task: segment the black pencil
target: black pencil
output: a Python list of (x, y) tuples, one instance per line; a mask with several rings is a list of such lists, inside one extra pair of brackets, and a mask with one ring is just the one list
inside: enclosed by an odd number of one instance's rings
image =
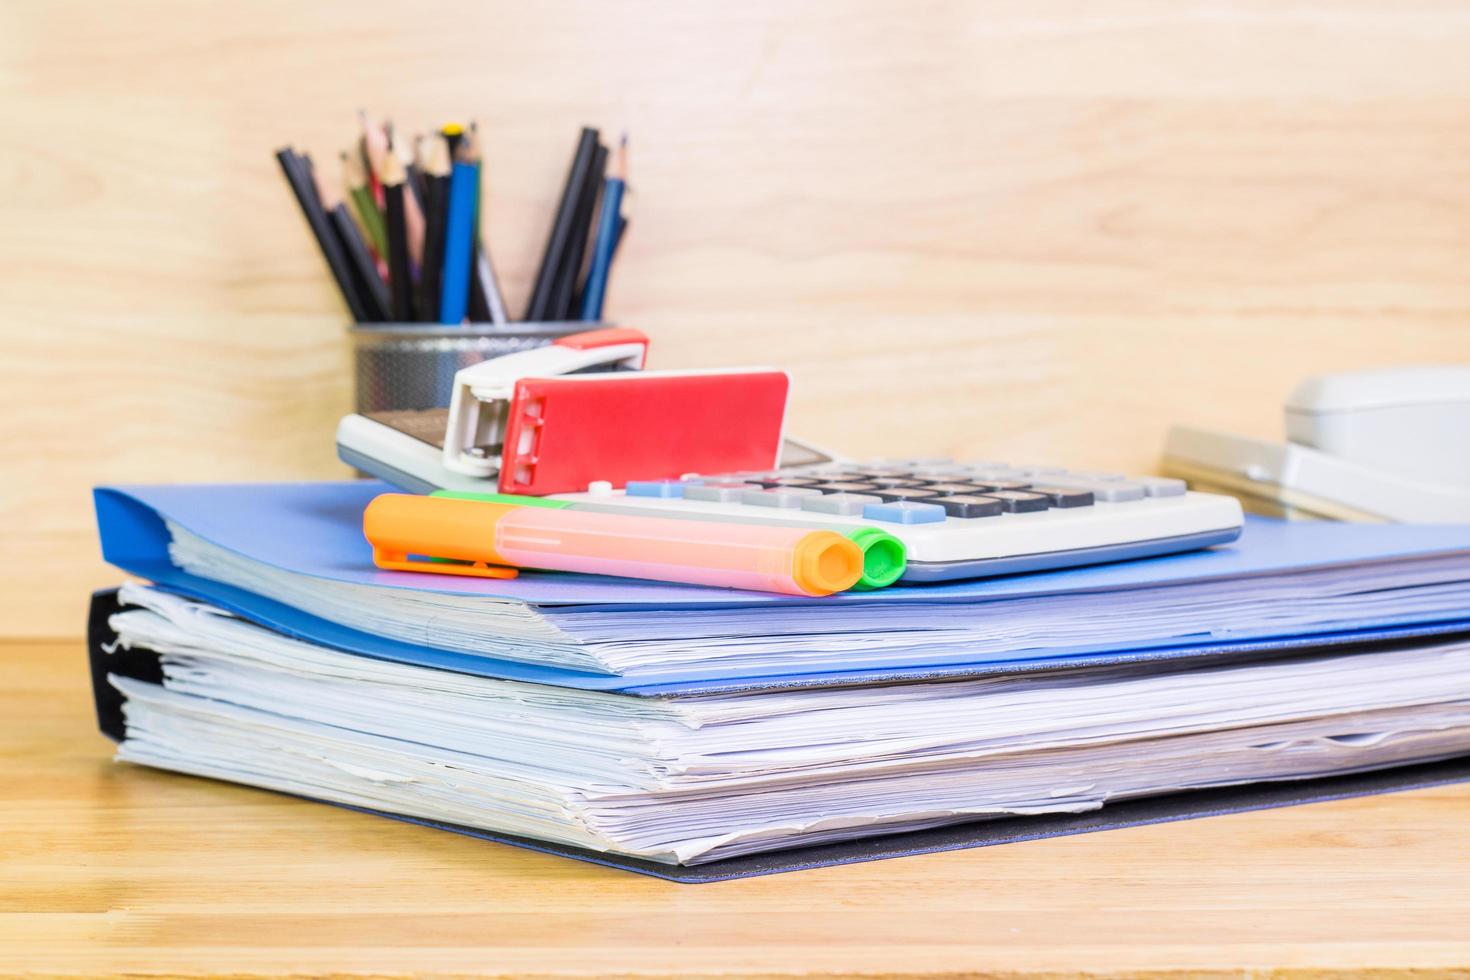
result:
[(365, 308), (366, 319), (371, 322), (379, 322), (388, 320), (389, 299), (387, 289), (373, 257), (350, 210), (332, 183), (321, 179), (309, 155), (304, 154), (299, 157), (304, 163), (317, 198), (328, 217), (331, 227), (347, 258), (357, 293)]
[(531, 321), (545, 320), (550, 312), (561, 272), (564, 265), (578, 207), (581, 201), (586, 183), (592, 173), (592, 167), (598, 144), (598, 130), (584, 126), (581, 132), (535, 282), (525, 318)]
[(578, 318), (576, 301), (586, 247), (593, 226), (597, 201), (602, 187), (608, 154), (607, 147), (599, 143), (596, 148), (588, 178), (584, 183), (569, 237), (567, 252), (559, 273), (548, 319), (567, 320)]
[(441, 135), (435, 134), (429, 138), (429, 146), (421, 168), (424, 184), (425, 237), (421, 270), (418, 311), (421, 321), (438, 323), (439, 319), (439, 303), (442, 286), (442, 269), (447, 221), (451, 164), (447, 141)]
[(351, 264), (360, 293), (366, 307), (367, 319), (373, 322), (382, 322), (389, 320), (390, 302), (388, 289), (378, 271), (376, 262), (362, 237), (357, 224), (345, 203), (338, 201), (328, 213)]
[(392, 316), (396, 322), (410, 322), (414, 320), (414, 308), (405, 199), (405, 176), (402, 164), (395, 153), (390, 152), (384, 159), (381, 177), (384, 189), (386, 218), (389, 247), (389, 283), (391, 295)]
[(344, 249), (336, 234), (317, 194), (307, 163), (288, 147), (277, 151), (276, 157), (306, 219), (312, 233), (355, 321), (366, 322), (370, 314), (359, 293)]

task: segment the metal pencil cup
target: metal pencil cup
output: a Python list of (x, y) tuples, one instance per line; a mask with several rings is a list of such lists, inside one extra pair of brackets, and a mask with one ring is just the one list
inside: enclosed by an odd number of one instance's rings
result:
[(546, 345), (563, 336), (606, 325), (579, 321), (512, 323), (507, 325), (473, 324), (459, 327), (412, 323), (366, 324), (353, 326), (350, 331), (354, 343), (357, 412), (446, 407), (449, 403), (453, 378), (458, 369), (491, 358)]

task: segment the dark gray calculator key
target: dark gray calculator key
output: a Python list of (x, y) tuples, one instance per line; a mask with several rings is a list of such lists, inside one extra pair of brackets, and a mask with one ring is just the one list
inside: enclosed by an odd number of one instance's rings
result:
[(1031, 487), (1030, 483), (1022, 480), (1006, 479), (988, 479), (980, 477), (976, 477), (968, 482), (978, 488), (978, 492), (989, 494), (996, 491), (1022, 491), (1027, 490)]
[(1069, 508), (1090, 506), (1094, 504), (1095, 498), (1093, 492), (1081, 489), (1043, 486), (1036, 486), (1031, 488), (1031, 492), (1048, 496), (1051, 506), (1059, 508)]
[(909, 477), (875, 477), (867, 481), (877, 487), (916, 487), (924, 485), (928, 482)]
[(791, 475), (805, 478), (813, 478), (825, 483), (836, 482), (844, 482), (857, 480), (864, 475), (848, 469), (821, 471), (805, 471)]
[(946, 494), (974, 494), (981, 493), (981, 487), (973, 483), (959, 482), (927, 483), (924, 487)]
[(902, 500), (927, 500), (934, 497), (942, 496), (939, 492), (929, 488), (921, 487), (877, 487), (867, 492), (879, 497), (883, 502), (890, 502)]
[(811, 488), (819, 490), (825, 494), (848, 493), (858, 493), (862, 494), (871, 493), (876, 487), (871, 482), (853, 481), (835, 481), (810, 484)]
[(805, 477), (775, 477), (770, 479), (760, 478), (751, 478), (749, 482), (755, 483), (765, 488), (809, 486), (814, 486), (825, 481), (817, 478)]
[(1001, 502), (1008, 513), (1021, 513), (1043, 511), (1049, 508), (1050, 504), (1049, 498), (1042, 494), (1024, 491), (1002, 490), (985, 495)]
[(982, 495), (963, 494), (954, 496), (930, 498), (926, 501), (943, 507), (949, 517), (973, 519), (1000, 515), (1006, 511), (1006, 505), (1000, 500)]

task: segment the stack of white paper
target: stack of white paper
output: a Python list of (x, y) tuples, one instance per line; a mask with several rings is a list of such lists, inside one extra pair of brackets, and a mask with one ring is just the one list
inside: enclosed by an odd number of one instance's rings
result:
[[(1004, 815), (1084, 811), (1121, 798), (1235, 783), (1312, 777), (1450, 757), (1470, 752), (1470, 643), (1442, 643), (1381, 652), (1304, 656), (1167, 671), (1145, 665), (937, 683), (648, 698), (489, 679), (345, 654), (282, 636), (196, 603), (140, 586), (127, 586), (122, 598), (138, 607), (112, 617), (121, 643), (163, 653), (164, 686), (113, 678), (127, 696), (122, 759), (385, 811), (688, 865), (741, 854)], [(1167, 600), (1111, 612), (1121, 636), (1136, 618), (1234, 621), (1244, 602), (1261, 615), (1296, 620), (1342, 600), (1354, 587), (1352, 569), (1340, 569), (1266, 610), (1244, 582), (1230, 595), (1183, 586)], [(695, 620), (706, 641), (682, 646), (675, 640), (546, 640), (540, 624), (511, 612), (501, 625), (542, 649), (564, 643), (599, 664), (631, 669), (652, 653), (709, 656), (708, 641), (729, 625), (711, 611)], [(1039, 600), (1022, 615), (1002, 606), (933, 626), (951, 642), (1026, 643), (1026, 624), (1061, 635), (1084, 628)], [(844, 650), (882, 649), (890, 638), (848, 633)], [(736, 636), (720, 656), (756, 658), (762, 650)], [(1415, 601), (1433, 604), (1435, 585), (1420, 583)], [(336, 595), (309, 601), (355, 604), (366, 599)], [(797, 636), (785, 652), (829, 639)], [(900, 635), (918, 628), (895, 609)], [(479, 638), (490, 640), (480, 600)]]

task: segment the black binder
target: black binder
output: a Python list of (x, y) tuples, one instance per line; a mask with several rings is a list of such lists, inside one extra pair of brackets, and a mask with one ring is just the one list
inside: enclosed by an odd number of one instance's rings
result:
[[(1199, 790), (1115, 803), (1089, 813), (1007, 818), (731, 858), (689, 867), (671, 865), (457, 825), (340, 804), (333, 805), (411, 823), (684, 883), (701, 883), (936, 852), (1016, 842), (1427, 787), (1470, 780), (1470, 754), (1450, 760), (1335, 777)], [(88, 622), (89, 658), (99, 729), (115, 742), (124, 739), (123, 695), (106, 681), (109, 673), (161, 685), (163, 677), (158, 654), (142, 649), (114, 649), (116, 638), (107, 619), (120, 609), (116, 588), (93, 593)]]

